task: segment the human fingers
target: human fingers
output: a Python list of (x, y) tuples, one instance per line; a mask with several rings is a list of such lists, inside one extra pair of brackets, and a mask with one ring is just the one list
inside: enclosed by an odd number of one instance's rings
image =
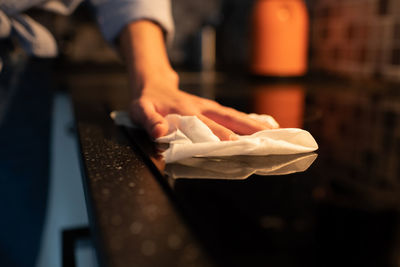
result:
[(220, 106), (208, 110), (202, 113), (210, 119), (223, 126), (230, 129), (236, 133), (243, 135), (247, 135), (252, 134), (258, 131), (275, 128), (272, 124), (265, 122), (261, 122), (250, 117), (245, 113), (236, 110), (231, 108)]
[(232, 131), (221, 125), (203, 115), (198, 115), (197, 117), (210, 128), (210, 129), (221, 141), (225, 141), (236, 140), (238, 139), (237, 135)]
[(131, 117), (134, 122), (139, 124), (144, 127), (148, 134), (155, 139), (159, 137), (164, 136), (168, 131), (168, 123), (156, 110), (152, 102), (144, 100), (134, 100), (131, 107)]

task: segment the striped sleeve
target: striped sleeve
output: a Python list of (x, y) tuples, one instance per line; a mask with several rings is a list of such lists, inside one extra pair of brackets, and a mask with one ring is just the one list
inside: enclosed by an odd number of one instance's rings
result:
[(171, 10), (171, 4), (170, 0), (89, 0), (94, 6), (96, 10), (97, 19), (104, 36), (109, 42), (113, 42), (119, 34), (125, 25), (129, 24), (131, 22), (143, 19), (150, 20), (160, 25), (166, 35), (168, 42), (171, 42), (173, 38), (174, 28), (173, 20)]

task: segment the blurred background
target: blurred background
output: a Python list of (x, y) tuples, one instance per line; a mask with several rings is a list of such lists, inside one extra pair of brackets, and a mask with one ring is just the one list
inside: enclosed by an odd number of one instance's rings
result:
[[(87, 217), (80, 174), (73, 113), (69, 96), (66, 92), (72, 87), (127, 87), (124, 67), (116, 52), (102, 37), (88, 4), (84, 3), (69, 17), (32, 9), (29, 14), (48, 28), (55, 35), (61, 53), (52, 66), (55, 70), (54, 85), (57, 93), (52, 106), (50, 178), (46, 223), (38, 266), (60, 266), (61, 231), (87, 225)], [(328, 76), (351, 81), (366, 81), (370, 84), (381, 82), (397, 85), (400, 79), (400, 0), (306, 0), (309, 17), (307, 63), (307, 76), (314, 77)], [(341, 148), (328, 151), (332, 158), (350, 164), (353, 168), (363, 170), (362, 174), (375, 186), (398, 187), (400, 144), (400, 108), (397, 102), (387, 97), (374, 97), (380, 94), (363, 94), (361, 86), (349, 86), (350, 90), (359, 90), (356, 94), (343, 91), (305, 97), (302, 88), (288, 88), (285, 94), (272, 96), (270, 88), (255, 90), (260, 112), (273, 112), (262, 108), (274, 106), (270, 99), (280, 99), (293, 106), (300, 103), (322, 110), (329, 120), (323, 120), (312, 129), (313, 135), (320, 136), (319, 143), (330, 149), (329, 144), (340, 144)], [(251, 17), (255, 0), (205, 0), (201, 1), (172, 0), (172, 7), (175, 24), (175, 37), (168, 50), (172, 64), (177, 70), (183, 72), (205, 70), (204, 58), (219, 72), (248, 74), (249, 70), (251, 49)], [(87, 261), (79, 266), (95, 266), (93, 250), (79, 249)], [(303, 118), (303, 109), (299, 107), (300, 112), (288, 115)], [(181, 80), (188, 80), (192, 76), (182, 75)], [(302, 127), (302, 123), (289, 122), (297, 127)], [(1, 100), (6, 98), (0, 95), (0, 112), (3, 107)], [(381, 179), (372, 180), (378, 176), (387, 175)], [(384, 151), (387, 157), (380, 157)], [(348, 146), (353, 150), (349, 154)], [(357, 158), (358, 153), (364, 156)]]
[[(310, 59), (309, 68), (311, 72), (325, 72), (343, 75), (348, 77), (381, 79), (393, 81), (400, 81), (400, 19), (397, 15), (400, 11), (400, 2), (395, 0), (350, 0), (346, 1), (324, 0), (307, 0), (306, 3), (310, 18), (310, 42), (309, 55)], [(173, 0), (172, 4), (176, 30), (174, 42), (168, 48), (171, 61), (175, 67), (185, 69), (198, 69), (198, 53), (201, 32), (206, 28), (212, 28), (215, 32), (216, 62), (217, 69), (222, 70), (241, 71), (247, 69), (249, 58), (250, 18), (254, 1), (246, 0), (235, 0), (227, 1), (215, 0), (193, 1)], [(60, 45), (62, 61), (75, 64), (119, 65), (119, 61), (115, 53), (103, 40), (87, 4), (83, 4), (72, 16), (66, 17), (52, 14), (45, 16), (50, 29), (56, 35)]]

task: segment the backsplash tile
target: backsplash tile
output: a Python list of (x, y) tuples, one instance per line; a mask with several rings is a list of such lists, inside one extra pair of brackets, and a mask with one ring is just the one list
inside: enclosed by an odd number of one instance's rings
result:
[(395, 0), (314, 0), (312, 4), (312, 26), (311, 49), (312, 53), (311, 62), (311, 70), (323, 70), (352, 77), (369, 78), (381, 78), (392, 81), (400, 81), (400, 0)]

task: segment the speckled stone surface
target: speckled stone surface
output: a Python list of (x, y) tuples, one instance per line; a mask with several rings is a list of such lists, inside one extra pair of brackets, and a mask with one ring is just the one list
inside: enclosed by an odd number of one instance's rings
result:
[(98, 87), (88, 87), (81, 93), (83, 89), (76, 87), (72, 92), (74, 100), (77, 128), (79, 135), (84, 183), (92, 233), (97, 251), (98, 258), (101, 266), (206, 266), (210, 265), (198, 242), (188, 230), (187, 226), (168, 197), (162, 185), (158, 182), (156, 177), (162, 175), (155, 169), (149, 168), (138, 153), (133, 148), (120, 129), (116, 127), (108, 116), (106, 105), (109, 99), (101, 99), (102, 94), (95, 94), (93, 89)]

